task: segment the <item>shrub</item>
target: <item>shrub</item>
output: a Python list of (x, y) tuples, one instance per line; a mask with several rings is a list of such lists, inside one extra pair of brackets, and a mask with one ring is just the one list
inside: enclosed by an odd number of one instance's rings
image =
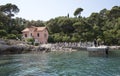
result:
[(18, 31), (16, 30), (12, 30), (11, 33), (14, 34), (18, 34)]
[(22, 39), (22, 35), (20, 34), (15, 35), (17, 36), (17, 38), (21, 40)]
[(28, 37), (27, 42), (32, 43), (33, 46), (35, 40), (33, 39), (35, 38), (29, 38)]
[(64, 37), (63, 35), (62, 41), (65, 42), (69, 42), (70, 41), (70, 37), (66, 35)]
[(61, 35), (58, 33), (57, 33), (53, 35), (55, 43), (56, 42), (62, 42), (62, 35)]
[(35, 46), (38, 46), (39, 44), (40, 43), (35, 43)]
[(51, 34), (48, 38), (48, 42), (50, 43), (54, 43), (54, 39), (52, 35)]
[(6, 30), (0, 30), (0, 37), (3, 37), (7, 35), (7, 34)]
[(79, 40), (77, 38), (73, 36), (71, 39), (72, 42), (77, 42)]
[(8, 34), (7, 37), (7, 39), (16, 39), (18, 37), (14, 34)]

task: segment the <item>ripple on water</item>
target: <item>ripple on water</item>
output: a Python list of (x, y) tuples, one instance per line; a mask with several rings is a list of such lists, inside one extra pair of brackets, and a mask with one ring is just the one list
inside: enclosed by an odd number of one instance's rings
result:
[(88, 57), (88, 53), (84, 51), (79, 51), (77, 52), (58, 52), (43, 53), (39, 54), (21, 54), (17, 55), (5, 56), (0, 58), (0, 76), (120, 76), (120, 57), (107, 57), (109, 58), (101, 57)]

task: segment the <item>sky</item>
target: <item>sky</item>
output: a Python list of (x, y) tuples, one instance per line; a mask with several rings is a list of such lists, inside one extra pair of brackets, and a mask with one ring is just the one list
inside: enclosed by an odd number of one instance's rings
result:
[(63, 16), (67, 16), (68, 12), (70, 16), (70, 17), (74, 17), (73, 12), (74, 14), (74, 11), (78, 8), (82, 8), (84, 9), (82, 13), (81, 12), (82, 17), (87, 17), (91, 15), (91, 13), (95, 12), (99, 12), (101, 10), (105, 8), (109, 10), (114, 6), (120, 6), (120, 0), (0, 0), (0, 5), (4, 5), (8, 3), (11, 3), (17, 5), (20, 10), (20, 11), (17, 15), (16, 13), (16, 17), (20, 17), (25, 19), (28, 20), (41, 20), (46, 21), (56, 17)]

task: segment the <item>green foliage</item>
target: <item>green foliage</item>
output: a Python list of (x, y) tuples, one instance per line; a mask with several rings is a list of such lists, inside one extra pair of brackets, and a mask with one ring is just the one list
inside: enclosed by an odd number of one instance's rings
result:
[(7, 37), (7, 39), (17, 39), (17, 36), (14, 34), (8, 34)]
[(3, 37), (7, 35), (7, 32), (4, 30), (0, 30), (0, 37)]
[(81, 23), (82, 22), (77, 22), (73, 24), (73, 27), (78, 30), (75, 31), (78, 31), (80, 27)]
[(54, 33), (64, 32), (65, 33), (72, 33), (70, 32), (74, 31), (74, 29), (72, 25), (73, 23), (73, 21), (67, 17), (60, 17), (53, 19), (49, 20), (46, 24), (49, 31), (49, 32), (53, 34)]
[(4, 23), (0, 22), (0, 29), (3, 29), (3, 24)]
[(18, 34), (18, 31), (16, 30), (12, 30), (11, 33), (14, 34)]
[(82, 38), (80, 37), (82, 36), (77, 33), (73, 33), (71, 38), (71, 42), (77, 42), (81, 41)]
[(120, 16), (120, 7), (119, 6), (115, 6), (109, 11), (108, 15), (110, 19), (119, 18)]
[(80, 15), (83, 10), (82, 8), (77, 8), (74, 13), (74, 17), (75, 16), (79, 15), (80, 17)]
[(29, 42), (33, 45), (35, 40), (33, 39), (35, 38), (29, 38), (28, 37), (27, 42)]
[(22, 40), (22, 34), (18, 34), (16, 35), (18, 40)]
[(53, 35), (49, 35), (48, 39), (48, 43), (54, 43), (54, 40)]
[(73, 36), (71, 39), (71, 42), (78, 42), (79, 41), (78, 38), (77, 38)]
[[(19, 12), (19, 8), (16, 5), (12, 4), (7, 4), (5, 5), (0, 5), (0, 37), (4, 38), (13, 39), (21, 39), (21, 31), (25, 28), (31, 26), (45, 26), (48, 28), (49, 34), (48, 42), (70, 42), (87, 41), (92, 41), (95, 39), (101, 42), (104, 42), (109, 45), (115, 45), (119, 44), (120, 46), (120, 6), (115, 6), (111, 9), (110, 10), (104, 9), (97, 13), (96, 12), (92, 13), (89, 17), (85, 18), (86, 17), (81, 17), (81, 12), (84, 10), (81, 8), (77, 8), (74, 12), (74, 16), (77, 16), (75, 17), (69, 17), (69, 13), (68, 16), (64, 16), (53, 18), (55, 19), (50, 19), (50, 20), (45, 22), (43, 21), (37, 20), (39, 21), (33, 21), (35, 20), (30, 21), (20, 18), (13, 18), (11, 17), (15, 15), (14, 14)], [(28, 39), (28, 42), (34, 42), (34, 39)], [(80, 17), (81, 18), (76, 18), (76, 17)], [(11, 25), (11, 26), (8, 25), (12, 24)]]
[(15, 16), (14, 15), (14, 14), (19, 12), (19, 9), (16, 5), (9, 3), (5, 5), (3, 5), (1, 6), (0, 11), (1, 11), (7, 15), (9, 17)]
[(63, 35), (62, 41), (65, 42), (70, 42), (70, 37), (66, 35), (64, 37)]
[(59, 19), (58, 24), (60, 27), (62, 32), (67, 33), (72, 33), (70, 32), (74, 31), (74, 29), (72, 25), (73, 24), (71, 20), (68, 18), (64, 18), (62, 19), (63, 18)]
[(59, 34), (61, 33), (57, 33), (53, 35), (55, 43), (56, 42), (62, 42), (62, 35)]
[(40, 44), (38, 43), (33, 44), (36, 46), (37, 46)]
[(60, 26), (58, 26), (57, 21), (57, 19), (52, 19), (46, 23), (47, 25), (47, 27), (50, 33), (56, 33), (60, 32)]

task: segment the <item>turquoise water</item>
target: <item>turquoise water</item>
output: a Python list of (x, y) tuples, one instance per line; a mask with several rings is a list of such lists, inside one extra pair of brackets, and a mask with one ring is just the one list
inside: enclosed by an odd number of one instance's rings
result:
[(88, 56), (88, 52), (84, 51), (78, 51), (76, 52), (51, 52), (47, 53), (31, 54), (24, 54), (8, 55), (4, 55), (0, 57), (0, 76), (120, 76), (120, 56), (119, 51), (117, 52), (113, 52), (107, 57), (90, 57)]

